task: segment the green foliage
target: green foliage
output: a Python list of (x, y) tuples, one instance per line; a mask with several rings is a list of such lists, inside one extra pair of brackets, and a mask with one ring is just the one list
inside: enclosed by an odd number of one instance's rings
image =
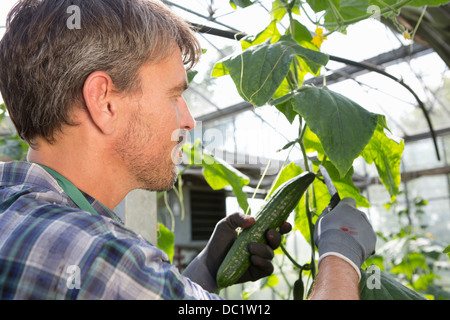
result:
[(158, 248), (166, 253), (171, 261), (173, 260), (174, 253), (175, 235), (166, 227), (161, 223), (158, 223), (157, 238), (157, 246)]
[(427, 6), (439, 6), (448, 3), (448, 1), (446, 0), (413, 0), (407, 5), (412, 6), (418, 7)]
[[(273, 0), (270, 14), (272, 21), (267, 27), (255, 36), (248, 36), (241, 41), (242, 51), (220, 60), (215, 66), (212, 75), (216, 77), (227, 75), (231, 77), (240, 96), (257, 107), (269, 104), (278, 109), (292, 125), (297, 118), (300, 125), (298, 137), (279, 150), (286, 150), (298, 144), (303, 154), (304, 168), (291, 162), (281, 170), (270, 191), (269, 195), (282, 183), (306, 171), (318, 172), (318, 164), (323, 165), (327, 170), (341, 197), (353, 197), (359, 207), (370, 207), (369, 203), (353, 183), (353, 161), (358, 158), (376, 167), (380, 180), (388, 191), (390, 204), (394, 202), (399, 191), (400, 179), (400, 163), (405, 143), (392, 138), (384, 116), (370, 112), (355, 102), (325, 86), (321, 88), (303, 85), (304, 78), (308, 73), (316, 77), (328, 61), (328, 56), (320, 52), (318, 45), (331, 33), (337, 31), (344, 32), (347, 26), (368, 18), (377, 18), (380, 14), (392, 19), (403, 6), (410, 4), (416, 6), (444, 4), (446, 1), (394, 0)], [(310, 244), (314, 248), (312, 233), (316, 219), (330, 201), (330, 196), (324, 182), (317, 178), (295, 208), (294, 230), (298, 230)], [(415, 280), (407, 283), (416, 290), (433, 282), (434, 276), (431, 270), (426, 268), (428, 256), (423, 252), (413, 251), (403, 255), (405, 259), (388, 268), (394, 273), (398, 273)], [(381, 276), (382, 291), (368, 291), (362, 286), (361, 293), (363, 299), (424, 299), (422, 297), (382, 271)], [(319, 27), (314, 37), (304, 25), (293, 17), (301, 12), (305, 13), (309, 20), (318, 26), (329, 30), (326, 35)], [(306, 270), (314, 279), (314, 249), (307, 267), (298, 265), (285, 249), (281, 251), (293, 262), (294, 269)], [(251, 6), (255, 1), (235, 1), (229, 1), (234, 8)], [(288, 16), (289, 26), (283, 35), (278, 28), (279, 22)], [(370, 259), (384, 269), (385, 261), (378, 255)], [(318, 159), (313, 161), (307, 156), (314, 152)], [(405, 273), (406, 269), (415, 263), (412, 273)], [(307, 6), (315, 13), (317, 17), (311, 17)], [(285, 279), (292, 293), (293, 286)], [(423, 274), (418, 275), (418, 269), (424, 270)], [(363, 276), (367, 278), (367, 274), (363, 270)]]
[(282, 36), (276, 43), (270, 43), (270, 40), (258, 45), (250, 47), (241, 54), (229, 57), (217, 63), (213, 71), (213, 76), (220, 76), (229, 74), (233, 80), (240, 95), (247, 101), (258, 106), (265, 105), (275, 93), (287, 75), (293, 60), (295, 56), (301, 56), (313, 72), (318, 72), (321, 65), (328, 63), (328, 56), (322, 53), (301, 46), (289, 36)]
[(444, 249), (443, 253), (447, 253), (449, 256), (450, 259), (450, 245), (448, 246)]
[[(349, 188), (342, 188), (345, 194), (355, 197), (358, 193), (351, 181), (351, 177), (347, 173), (352, 173), (353, 160), (361, 156), (370, 164), (374, 163), (379, 173), (381, 180), (388, 190), (392, 201), (395, 199), (400, 181), (399, 167), (404, 142), (396, 142), (385, 134), (387, 127), (384, 116), (372, 113), (346, 97), (325, 87), (320, 88), (301, 85), (306, 72), (317, 76), (321, 66), (326, 65), (329, 57), (323, 54), (311, 43), (312, 37), (309, 31), (298, 21), (292, 18), (292, 10), (301, 2), (273, 1), (272, 14), (277, 13), (277, 19), (272, 21), (269, 26), (254, 37), (248, 36), (241, 41), (243, 52), (225, 58), (217, 63), (213, 69), (212, 76), (230, 75), (243, 99), (257, 106), (261, 106), (270, 103), (286, 116), (287, 120), (291, 123), (298, 117), (304, 125), (298, 139), (282, 147), (285, 149), (297, 143), (310, 152), (318, 152), (322, 161), (326, 161), (331, 170), (336, 169), (338, 173), (333, 180), (340, 185), (348, 184)], [(277, 30), (277, 22), (288, 13), (290, 19), (290, 27), (284, 36)], [(324, 10), (332, 2), (326, 1), (307, 1), (318, 12)], [(367, 201), (357, 196), (359, 205), (368, 206)], [(346, 1), (335, 1), (335, 5), (346, 7)], [(307, 139), (315, 135), (314, 144), (309, 144)]]
[(285, 102), (289, 99), (293, 111), (300, 115), (306, 122), (311, 131), (317, 135), (321, 143), (326, 156), (331, 160), (338, 170), (341, 176), (345, 176), (348, 171), (351, 167), (354, 161), (361, 153), (370, 140), (377, 126), (379, 116), (368, 111), (344, 96), (330, 90), (326, 87), (322, 88), (310, 87), (303, 87), (293, 93), (272, 102), (271, 104), (275, 105), (281, 102)]
[(5, 128), (6, 135), (0, 138), (0, 157), (2, 161), (24, 160), (29, 147), (24, 141), (20, 139), (15, 130), (10, 130), (9, 126), (6, 122), (7, 118), (7, 110), (5, 104), (0, 104), (0, 128)]
[[(375, 264), (381, 270), (389, 272), (395, 279), (411, 289), (430, 299), (450, 299), (450, 293), (446, 291), (435, 282), (440, 278), (438, 274), (439, 269), (443, 267), (446, 262), (442, 260), (442, 256), (445, 252), (444, 246), (430, 235), (425, 233), (421, 222), (413, 223), (412, 215), (415, 214), (418, 218), (423, 212), (423, 207), (427, 205), (427, 201), (421, 198), (415, 198), (413, 208), (407, 209), (395, 210), (398, 216), (400, 229), (398, 231), (388, 235), (379, 234), (379, 238), (385, 242), (377, 248), (377, 254), (366, 260), (366, 265)], [(406, 221), (402, 219), (405, 215), (410, 217)], [(397, 202), (393, 202), (392, 206), (395, 209)]]
[(399, 191), (399, 186), (401, 178), (400, 171), (400, 164), (402, 155), (404, 148), (404, 142), (402, 141), (398, 142), (388, 137), (385, 132), (383, 126), (378, 123), (377, 127), (371, 139), (363, 151), (362, 155), (366, 162), (370, 164), (375, 163), (380, 179), (388, 191), (391, 197), (390, 201), (393, 202)]

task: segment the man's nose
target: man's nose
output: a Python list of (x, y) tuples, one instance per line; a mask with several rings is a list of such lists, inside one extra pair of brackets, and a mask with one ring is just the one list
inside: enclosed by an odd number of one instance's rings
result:
[(180, 127), (183, 129), (188, 131), (194, 129), (196, 122), (191, 113), (183, 97), (180, 100), (180, 112), (181, 120)]

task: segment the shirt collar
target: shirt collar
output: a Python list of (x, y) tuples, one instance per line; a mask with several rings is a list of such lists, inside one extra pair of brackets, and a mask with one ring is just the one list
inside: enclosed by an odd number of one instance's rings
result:
[[(49, 189), (58, 192), (64, 200), (65, 204), (75, 207), (76, 206), (59, 185), (55, 178), (39, 165), (35, 163), (20, 161), (14, 161), (10, 162), (0, 163), (0, 185), (4, 186), (29, 185), (38, 186), (42, 188)], [(93, 207), (98, 214), (110, 218), (123, 225), (123, 221), (115, 213), (100, 202), (86, 193), (80, 190), (83, 195)]]

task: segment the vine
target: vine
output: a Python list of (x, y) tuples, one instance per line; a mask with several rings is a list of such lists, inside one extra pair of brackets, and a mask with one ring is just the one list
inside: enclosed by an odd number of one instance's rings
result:
[[(345, 1), (321, 0), (316, 1), (284, 0), (274, 0), (271, 14), (277, 24), (286, 15), (290, 25), (282, 35), (272, 24), (255, 36), (244, 36), (241, 40), (243, 52), (223, 59), (216, 64), (212, 74), (216, 78), (227, 74), (232, 78), (241, 97), (256, 107), (268, 104), (277, 108), (292, 125), (297, 118), (299, 125), (299, 136), (279, 150), (284, 150), (298, 143), (303, 157), (303, 169), (292, 163), (284, 167), (278, 175), (271, 192), (284, 181), (304, 171), (313, 171), (320, 177), (318, 166), (322, 165), (327, 169), (341, 197), (354, 197), (358, 206), (367, 207), (371, 205), (353, 184), (352, 180), (354, 159), (361, 157), (369, 164), (375, 164), (380, 179), (390, 194), (390, 202), (394, 202), (398, 193), (400, 181), (400, 161), (404, 145), (388, 136), (389, 128), (383, 115), (371, 113), (349, 99), (327, 88), (324, 79), (324, 87), (320, 88), (302, 85), (306, 72), (316, 76), (329, 60), (341, 60), (337, 57), (320, 52), (320, 45), (332, 32), (344, 30), (346, 26), (374, 16), (368, 13), (369, 5), (380, 6), (379, 14), (392, 18), (407, 4), (423, 5), (421, 0), (386, 1)], [(299, 265), (282, 244), (281, 252), (300, 273), (293, 287), (294, 295), (297, 299), (304, 294), (295, 294), (296, 288), (300, 291), (304, 290), (302, 277), (304, 271), (308, 271), (313, 282), (316, 274), (315, 265), (314, 224), (317, 216), (328, 204), (330, 198), (322, 181), (317, 178), (296, 208), (295, 229), (300, 231), (311, 246), (311, 256), (309, 264)], [(307, 14), (307, 18), (317, 24), (315, 37), (293, 16), (301, 10), (306, 13), (306, 5), (320, 17), (314, 20)], [(424, 105), (413, 91), (402, 81), (377, 68), (364, 66), (396, 81), (409, 90), (418, 101), (433, 134), (433, 129)], [(234, 7), (245, 7), (255, 3), (249, 1), (230, 1)], [(313, 151), (318, 159), (313, 160), (309, 155)], [(329, 31), (325, 34), (323, 28)]]

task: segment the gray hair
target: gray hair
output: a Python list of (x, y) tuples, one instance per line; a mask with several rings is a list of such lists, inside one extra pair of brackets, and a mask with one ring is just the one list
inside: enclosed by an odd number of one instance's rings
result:
[[(31, 144), (35, 136), (41, 136), (52, 144), (56, 130), (61, 130), (63, 125), (75, 125), (70, 118), (72, 108), (76, 105), (84, 106), (82, 91), (86, 79), (93, 71), (104, 71), (110, 76), (118, 92), (132, 92), (140, 87), (137, 76), (140, 68), (147, 62), (157, 62), (169, 55), (174, 43), (178, 45), (182, 53), (185, 65), (188, 70), (197, 62), (201, 54), (201, 48), (193, 32), (187, 23), (158, 1), (154, 0), (20, 0), (8, 15), (6, 32), (0, 43), (0, 89), (8, 111), (20, 137)], [(69, 28), (67, 22), (71, 15), (69, 6), (76, 6), (81, 14), (80, 28)]]

